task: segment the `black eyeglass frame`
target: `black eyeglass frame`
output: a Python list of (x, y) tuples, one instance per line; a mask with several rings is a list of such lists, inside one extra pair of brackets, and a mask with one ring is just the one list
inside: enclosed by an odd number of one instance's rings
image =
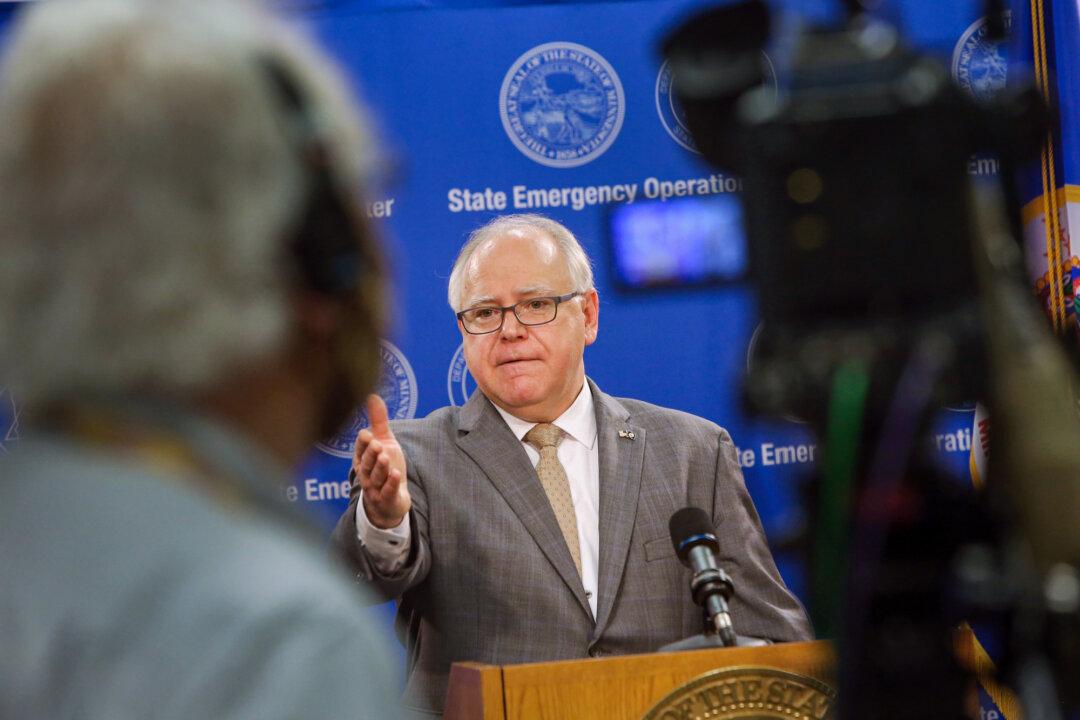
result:
[[(541, 296), (529, 298), (509, 306), (489, 306), (483, 305), (463, 310), (455, 314), (463, 329), (470, 335), (482, 335), (497, 332), (504, 326), (506, 311), (512, 311), (516, 319), (520, 324), (531, 327), (540, 326), (552, 322), (557, 318), (559, 305), (584, 294), (584, 291), (575, 291), (561, 296)], [(551, 300), (555, 302), (555, 312), (550, 320), (537, 323), (523, 322), (515, 309), (519, 306), (537, 300)], [(500, 311), (500, 320), (498, 326), (488, 331), (476, 332), (469, 330), (462, 317), (465, 313), (482, 308)]]

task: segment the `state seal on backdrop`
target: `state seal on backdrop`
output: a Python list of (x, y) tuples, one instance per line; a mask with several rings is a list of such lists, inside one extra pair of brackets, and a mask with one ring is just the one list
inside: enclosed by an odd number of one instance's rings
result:
[[(655, 86), (655, 104), (661, 124), (669, 136), (678, 144), (689, 151), (700, 154), (688, 129), (685, 113), (672, 90), (673, 78), (668, 61), (664, 61), (659, 69)], [(775, 98), (778, 86), (773, 64), (767, 53), (761, 52), (762, 60), (765, 76), (765, 85), (771, 89)]]
[(565, 168), (580, 166), (597, 158), (609, 148), (619, 134), (625, 115), (625, 96), (621, 82), (613, 67), (598, 53), (584, 46), (568, 42), (549, 42), (535, 47), (522, 54), (507, 71), (500, 90), (499, 106), (503, 127), (515, 147), (531, 160), (550, 167)]
[[(994, 41), (988, 38), (988, 20), (984, 17), (971, 24), (963, 33), (954, 47), (951, 69), (954, 80), (978, 101), (989, 101), (1005, 88), (1008, 62), (1006, 41)], [(1011, 11), (1005, 11), (1002, 16), (1007, 31), (1011, 26)]]
[[(387, 406), (389, 416), (391, 420), (408, 419), (415, 417), (418, 399), (416, 379), (412, 368), (403, 352), (389, 341), (380, 340), (381, 374), (374, 392), (382, 397)], [(356, 434), (370, 423), (364, 405), (354, 410), (350, 419), (336, 435), (316, 444), (318, 449), (330, 455), (352, 459)]]
[(644, 716), (643, 720), (822, 720), (829, 718), (836, 696), (835, 691), (826, 684), (814, 678), (772, 668), (748, 666), (712, 671), (691, 680), (677, 688), (662, 699)]
[(672, 90), (673, 79), (668, 60), (664, 61), (659, 69), (655, 88), (655, 102), (658, 115), (667, 134), (678, 144), (689, 151), (700, 154), (686, 125), (685, 113)]
[[(763, 355), (774, 352), (777, 341), (766, 329), (765, 322), (759, 322), (755, 328), (747, 345), (745, 365), (745, 372), (747, 376), (753, 375), (754, 370), (761, 365)], [(782, 414), (783, 419), (791, 422), (805, 425), (807, 421), (790, 412)]]
[(463, 344), (460, 344), (452, 356), (448, 372), (447, 385), (448, 394), (451, 405), (458, 406), (464, 405), (476, 387), (475, 382), (469, 373), (466, 363), (463, 350)]
[(12, 394), (7, 388), (0, 386), (0, 454), (10, 452), (10, 446), (19, 439), (19, 409)]

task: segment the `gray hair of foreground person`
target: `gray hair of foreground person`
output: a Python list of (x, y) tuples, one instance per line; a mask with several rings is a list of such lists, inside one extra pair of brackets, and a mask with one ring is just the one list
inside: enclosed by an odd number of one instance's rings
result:
[(51, 0), (28, 9), (0, 64), (0, 306), (0, 376), (25, 402), (54, 401), (79, 393), (119, 393), (150, 390), (181, 394), (219, 382), (227, 372), (280, 349), (290, 328), (290, 295), (297, 285), (285, 242), (307, 197), (308, 181), (281, 98), (261, 63), (268, 59), (288, 71), (307, 98), (340, 188), (356, 188), (372, 167), (360, 161), (374, 156), (362, 116), (342, 81), (306, 40), (254, 4), (208, 0)]
[(539, 231), (551, 237), (556, 243), (568, 268), (574, 291), (583, 292), (594, 288), (594, 276), (589, 258), (573, 233), (559, 222), (538, 214), (511, 214), (497, 217), (472, 232), (459, 252), (451, 271), (448, 283), (448, 302), (455, 312), (460, 312), (466, 271), (470, 260), (478, 248), (486, 242), (514, 231), (525, 230)]

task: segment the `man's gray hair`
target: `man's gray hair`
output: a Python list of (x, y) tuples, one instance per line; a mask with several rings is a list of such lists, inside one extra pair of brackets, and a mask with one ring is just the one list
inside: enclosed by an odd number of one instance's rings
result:
[(0, 384), (7, 383), (26, 401), (55, 400), (80, 392), (109, 393), (151, 389), (182, 393), (210, 386), (238, 366), (281, 349), (290, 323), (288, 300), (295, 268), (285, 246), (306, 196), (308, 181), (281, 93), (268, 79), (267, 60), (288, 71), (304, 93), (343, 188), (357, 188), (373, 152), (347, 87), (310, 43), (256, 4), (231, 0), (51, 0), (28, 7), (0, 65), (0, 260)]
[(483, 243), (516, 230), (529, 229), (545, 233), (555, 241), (568, 268), (574, 291), (585, 292), (594, 288), (594, 277), (590, 260), (579, 242), (570, 230), (556, 221), (538, 214), (512, 214), (497, 217), (472, 232), (459, 252), (450, 274), (448, 285), (448, 302), (455, 312), (462, 310), (465, 271), (472, 256)]

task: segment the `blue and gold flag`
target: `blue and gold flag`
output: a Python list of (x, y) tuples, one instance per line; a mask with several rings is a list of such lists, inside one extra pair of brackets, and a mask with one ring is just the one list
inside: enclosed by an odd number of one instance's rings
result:
[(1077, 49), (1080, 45), (1080, 10), (1076, 3), (1059, 0), (1014, 0), (1012, 7), (1012, 34), (1010, 80), (1033, 82), (1049, 105), (1056, 110), (1055, 118), (1046, 134), (1038, 164), (1022, 169), (1019, 184), (1023, 206), (1022, 218), (1027, 265), (1035, 292), (1055, 332), (1080, 337), (1077, 323), (1076, 302), (1080, 294), (1080, 260), (1072, 248), (1070, 239), (1080, 224), (1080, 126), (1076, 123), (1080, 98), (1080, 76), (1075, 67)]

